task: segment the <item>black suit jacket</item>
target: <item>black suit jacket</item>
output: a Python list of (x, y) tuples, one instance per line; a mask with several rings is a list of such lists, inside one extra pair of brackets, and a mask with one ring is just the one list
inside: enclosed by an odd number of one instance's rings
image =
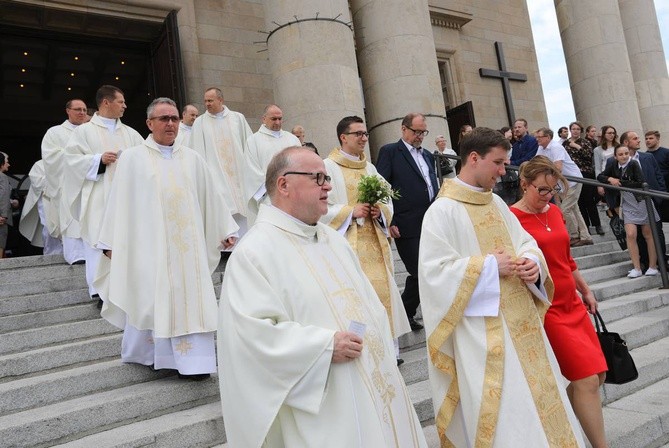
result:
[[(659, 166), (653, 155), (642, 152), (636, 152), (639, 156), (639, 160), (643, 177), (648, 184), (651, 190), (666, 191), (664, 179)], [(617, 196), (615, 191), (607, 189), (605, 195), (607, 203), (610, 206), (617, 203), (616, 198)], [(606, 166), (604, 171), (611, 170), (613, 165), (618, 163), (613, 156), (607, 159)], [(658, 209), (662, 201), (663, 200), (654, 198), (653, 199)]]
[[(420, 236), (423, 217), (431, 203), (429, 196), (428, 185), (413, 157), (402, 140), (398, 142), (384, 145), (380, 150), (376, 165), (377, 170), (391, 185), (393, 189), (398, 190), (401, 198), (393, 200), (394, 214), (391, 224), (398, 227), (402, 238), (412, 238)], [(439, 191), (435, 170), (435, 161), (433, 156), (427, 149), (423, 148), (422, 154), (426, 162), (435, 197)]]

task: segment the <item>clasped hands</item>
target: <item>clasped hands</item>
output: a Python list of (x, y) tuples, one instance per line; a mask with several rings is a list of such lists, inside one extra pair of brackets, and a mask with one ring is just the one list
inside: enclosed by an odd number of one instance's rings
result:
[(513, 258), (503, 249), (496, 249), (492, 254), (497, 260), (498, 269), (500, 277), (506, 277), (516, 275), (523, 281), (527, 283), (534, 283), (538, 280), (540, 271), (539, 266), (534, 261), (527, 258)]
[(352, 214), (353, 219), (362, 218), (366, 218), (370, 216), (374, 219), (378, 219), (381, 215), (381, 211), (379, 207), (375, 205), (372, 205), (368, 203), (359, 203), (354, 206)]

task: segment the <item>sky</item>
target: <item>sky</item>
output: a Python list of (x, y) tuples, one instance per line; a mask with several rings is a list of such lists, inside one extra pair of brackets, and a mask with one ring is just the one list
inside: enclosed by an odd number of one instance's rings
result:
[[(543, 90), (548, 116), (549, 125), (556, 133), (560, 126), (567, 126), (570, 122), (575, 120), (575, 116), (564, 55), (557, 22), (553, 0), (527, 0), (529, 9)], [(669, 0), (654, 0), (655, 7), (657, 12), (667, 66), (669, 69)]]

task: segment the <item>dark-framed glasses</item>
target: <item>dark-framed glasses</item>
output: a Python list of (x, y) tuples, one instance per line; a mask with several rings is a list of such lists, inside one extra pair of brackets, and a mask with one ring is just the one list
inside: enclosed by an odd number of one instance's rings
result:
[(354, 132), (347, 132), (343, 134), (348, 135), (354, 135), (359, 138), (365, 137), (369, 137), (370, 134), (368, 132), (364, 131), (356, 131)]
[(284, 176), (289, 174), (302, 175), (312, 176), (312, 177), (316, 182), (318, 186), (323, 186), (325, 182), (331, 183), (331, 177), (321, 172), (301, 172), (292, 171), (284, 173)]
[(410, 130), (417, 136), (422, 136), (424, 137), (428, 135), (429, 134), (429, 130), (415, 130), (408, 126), (405, 127)]
[(67, 109), (72, 110), (76, 112), (80, 112), (86, 113), (87, 111), (87, 109), (85, 108), (69, 108)]
[(157, 120), (161, 122), (162, 123), (174, 122), (176, 123), (180, 121), (180, 120), (179, 116), (173, 115), (163, 115), (161, 116), (151, 117), (150, 120)]
[(553, 188), (547, 187), (537, 187), (536, 185), (532, 184), (531, 184), (537, 191), (540, 196), (545, 196), (549, 194), (553, 195), (558, 194), (562, 191), (562, 189), (559, 185), (555, 185), (557, 186)]

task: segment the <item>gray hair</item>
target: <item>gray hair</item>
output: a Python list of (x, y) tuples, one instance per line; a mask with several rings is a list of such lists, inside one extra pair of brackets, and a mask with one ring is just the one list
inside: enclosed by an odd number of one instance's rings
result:
[(276, 192), (276, 185), (279, 177), (285, 174), (294, 163), (293, 157), (297, 151), (304, 150), (304, 148), (300, 146), (293, 146), (286, 148), (273, 156), (267, 168), (265, 180), (265, 185), (269, 198), (273, 199)]
[(178, 110), (176, 103), (172, 99), (165, 97), (158, 97), (151, 102), (147, 108), (147, 118), (152, 118), (151, 116), (156, 106), (160, 104), (167, 104), (172, 106), (176, 109)]

